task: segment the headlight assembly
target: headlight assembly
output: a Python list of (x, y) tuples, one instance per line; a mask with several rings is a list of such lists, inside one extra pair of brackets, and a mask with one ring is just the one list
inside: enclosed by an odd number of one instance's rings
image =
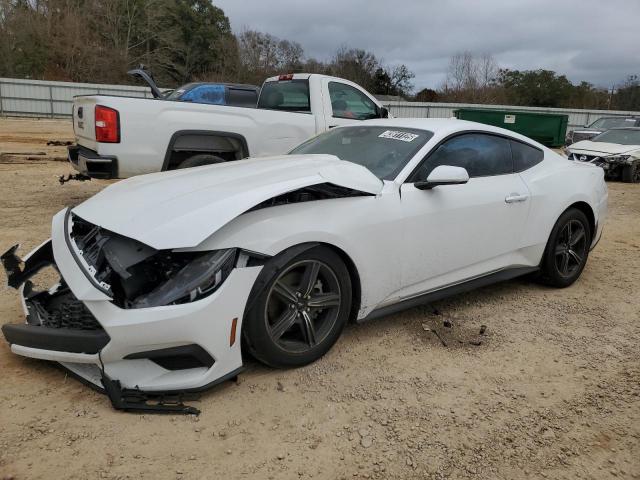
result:
[(208, 252), (198, 256), (172, 275), (165, 281), (149, 292), (137, 297), (129, 304), (129, 308), (144, 308), (196, 301), (213, 293), (225, 280), (233, 269), (236, 258), (236, 249), (227, 249)]

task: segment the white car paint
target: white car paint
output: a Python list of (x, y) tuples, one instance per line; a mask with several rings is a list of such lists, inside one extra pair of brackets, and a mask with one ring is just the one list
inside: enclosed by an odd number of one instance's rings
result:
[[(334, 117), (328, 87), (329, 82), (335, 82), (353, 87), (381, 109), (382, 105), (369, 93), (356, 84), (344, 79), (323, 75), (302, 73), (293, 75), (293, 80), (309, 80), (310, 112), (300, 113), (296, 112), (214, 105), (140, 98), (97, 95), (74, 97), (74, 128), (77, 144), (102, 157), (117, 159), (117, 177), (123, 178), (166, 170), (165, 160), (173, 135), (188, 131), (217, 133), (224, 137), (230, 134), (243, 138), (248, 150), (248, 156), (255, 157), (284, 154), (303, 141), (330, 128), (354, 122), (355, 120)], [(119, 143), (102, 143), (96, 141), (94, 115), (95, 105), (101, 105), (119, 111), (121, 139)], [(87, 172), (82, 151), (78, 163), (71, 162), (72, 166), (83, 174)], [(265, 84), (280, 81), (278, 76), (266, 79)], [(83, 119), (78, 118), (78, 112), (82, 107)]]
[[(383, 182), (364, 167), (327, 155), (300, 156), (288, 155), (259, 159), (252, 159), (135, 177), (113, 184), (74, 209), (81, 218), (140, 241), (157, 249), (195, 247), (215, 231), (256, 204), (280, 194), (309, 185), (326, 182), (375, 194), (381, 191)], [(111, 206), (108, 212), (103, 207), (107, 204)]]
[[(597, 228), (592, 240), (592, 246), (600, 239), (607, 210), (607, 192), (601, 168), (570, 161), (526, 137), (495, 127), (458, 120), (398, 119), (366, 121), (366, 125), (423, 129), (434, 133), (393, 180), (380, 180), (364, 168), (328, 155), (296, 156), (234, 162), (135, 178), (112, 186), (72, 210), (74, 214), (94, 224), (159, 248), (201, 252), (235, 247), (271, 257), (305, 242), (322, 242), (342, 251), (357, 269), (361, 289), (360, 307), (356, 318), (361, 321), (376, 310), (416, 296), (507, 269), (538, 266), (551, 231), (561, 213), (576, 202), (585, 202), (592, 210)], [(237, 267), (211, 296), (190, 303), (138, 309), (119, 309), (88, 277), (86, 266), (73, 260), (73, 242), (66, 242), (65, 210), (54, 217), (52, 238), (56, 264), (76, 297), (83, 301), (111, 338), (96, 363), (95, 355), (13, 348), (16, 354), (59, 361), (87, 380), (95, 383), (100, 366), (125, 387), (151, 391), (200, 388), (236, 372), (242, 365), (240, 342), (228, 344), (232, 321), (237, 318), (239, 331), (250, 291), (262, 266)], [(496, 133), (525, 142), (543, 151), (544, 161), (523, 172), (468, 179), (468, 183), (421, 190), (405, 180), (429, 152), (450, 135), (467, 131)], [(200, 344), (216, 359), (213, 367), (170, 372), (147, 359), (124, 359), (131, 353), (192, 343)], [(250, 210), (264, 200), (298, 188), (327, 182), (361, 191), (367, 195), (289, 204)]]
[(590, 140), (584, 140), (571, 145), (568, 149), (570, 152), (579, 155), (586, 154), (590, 155), (599, 154), (605, 154), (602, 156), (629, 154), (640, 158), (640, 145), (624, 145), (612, 143), (600, 142), (594, 142)]

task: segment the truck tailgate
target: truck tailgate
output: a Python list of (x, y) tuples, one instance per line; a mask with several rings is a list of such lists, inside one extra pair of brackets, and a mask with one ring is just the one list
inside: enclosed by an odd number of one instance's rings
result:
[(96, 150), (95, 127), (95, 107), (97, 100), (95, 96), (80, 96), (74, 98), (73, 119), (73, 124), (74, 130), (78, 144), (95, 151)]

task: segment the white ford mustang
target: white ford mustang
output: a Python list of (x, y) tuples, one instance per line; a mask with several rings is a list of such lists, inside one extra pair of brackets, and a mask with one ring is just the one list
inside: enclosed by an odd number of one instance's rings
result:
[[(167, 400), (166, 393), (199, 391), (237, 375), (243, 365), (243, 353), (274, 367), (296, 367), (316, 360), (330, 349), (349, 320), (362, 321), (469, 289), (536, 271), (551, 286), (566, 287), (577, 279), (602, 231), (607, 207), (607, 190), (601, 168), (568, 160), (526, 137), (494, 127), (458, 120), (397, 119), (368, 121), (335, 129), (311, 139), (284, 156), (248, 160), (136, 177), (113, 184), (77, 207), (61, 211), (53, 218), (52, 237), (22, 260), (11, 249), (2, 256), (10, 285), (20, 289), (27, 323), (3, 325), (3, 332), (15, 354), (55, 361), (107, 393), (116, 408), (194, 411), (177, 400)], [(61, 281), (46, 291), (35, 291), (29, 279), (42, 267), (54, 264)]]

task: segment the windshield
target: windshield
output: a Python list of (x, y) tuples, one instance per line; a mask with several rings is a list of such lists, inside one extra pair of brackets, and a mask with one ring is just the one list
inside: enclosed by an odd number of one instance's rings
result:
[(373, 126), (355, 126), (334, 129), (309, 140), (292, 150), (289, 154), (329, 154), (334, 155), (341, 159), (364, 166), (380, 179), (385, 180), (393, 180), (415, 154), (433, 135), (431, 131), (395, 127)]
[(222, 105), (225, 105), (225, 86), (220, 84), (186, 84), (171, 92), (172, 93), (165, 98), (168, 100), (187, 102)]
[(636, 119), (631, 118), (623, 118), (620, 117), (616, 118), (601, 118), (592, 123), (588, 128), (594, 128), (609, 129), (613, 128), (622, 127), (635, 126)]
[(640, 145), (640, 129), (612, 129), (614, 130), (609, 130), (598, 135), (590, 140), (594, 142), (602, 142), (626, 145)]
[(300, 80), (276, 81), (267, 82), (263, 85), (257, 105), (258, 109), (265, 109), (304, 112), (310, 112), (310, 101), (308, 80)]

